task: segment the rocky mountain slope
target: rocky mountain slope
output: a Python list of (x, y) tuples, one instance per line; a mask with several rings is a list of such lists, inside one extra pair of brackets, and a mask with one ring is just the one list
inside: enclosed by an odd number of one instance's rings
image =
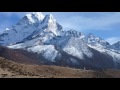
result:
[(42, 64), (41, 59), (38, 57), (36, 57), (38, 56), (34, 54), (26, 51), (24, 50), (18, 50), (10, 49), (6, 47), (0, 46), (0, 57), (2, 57), (6, 59), (11, 60), (18, 63), (27, 64), (38, 64), (38, 65)]

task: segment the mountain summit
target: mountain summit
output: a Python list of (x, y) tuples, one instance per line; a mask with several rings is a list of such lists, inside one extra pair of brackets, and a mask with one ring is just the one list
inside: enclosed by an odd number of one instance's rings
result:
[(27, 14), (18, 22), (18, 26), (21, 22), (21, 24), (30, 24), (37, 23), (41, 22), (44, 18), (44, 15), (40, 12), (33, 12), (35, 13)]
[[(90, 33), (91, 34), (86, 35), (82, 33), (72, 29), (68, 31), (63, 30), (63, 28), (51, 14), (45, 16), (41, 13), (40, 12), (36, 12), (34, 13), (28, 14), (26, 15), (15, 25), (13, 27), (6, 30), (2, 33), (0, 35), (0, 45), (10, 47), (8, 48), (15, 49), (20, 49), (25, 50), (32, 53), (36, 54), (37, 56), (38, 57), (42, 59), (42, 64), (48, 64), (53, 65), (66, 66), (78, 68), (95, 69), (120, 69), (120, 53), (115, 51), (118, 51), (120, 46), (119, 42), (113, 45), (113, 46), (103, 39), (94, 35)], [(110, 48), (113, 47), (114, 45), (114, 48)]]

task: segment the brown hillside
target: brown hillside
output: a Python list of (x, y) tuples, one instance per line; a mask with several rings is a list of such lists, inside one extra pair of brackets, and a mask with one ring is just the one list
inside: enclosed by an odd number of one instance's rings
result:
[(120, 77), (120, 71), (116, 70), (99, 71), (86, 70), (76, 69), (75, 69), (64, 67), (53, 66), (41, 65), (42, 66), (36, 65), (29, 65), (17, 63), (9, 60), (4, 59), (6, 58), (1, 58), (0, 56), (0, 77), (3, 78), (113, 78)]
[(1, 46), (0, 47), (0, 57), (3, 57), (7, 59), (11, 60), (15, 62), (27, 64), (40, 64), (41, 63), (39, 58), (35, 55), (32, 53), (28, 52), (24, 50), (15, 50), (11, 49)]

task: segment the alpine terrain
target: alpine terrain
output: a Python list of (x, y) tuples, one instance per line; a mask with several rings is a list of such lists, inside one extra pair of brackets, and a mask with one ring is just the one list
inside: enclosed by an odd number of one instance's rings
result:
[[(79, 32), (73, 29), (67, 31), (63, 29), (63, 28), (51, 14), (49, 15), (44, 16), (43, 14), (39, 12), (35, 12), (35, 13), (28, 14), (21, 19), (17, 24), (5, 30), (0, 35), (0, 45), (6, 48), (8, 48), (8, 50), (14, 53), (20, 53), (18, 54), (25, 57), (21, 61), (21, 59), (14, 60), (14, 61), (22, 63), (26, 62), (38, 64), (49, 65), (53, 65), (60, 66), (77, 68), (86, 69), (91, 69), (95, 70), (100, 69), (120, 69), (120, 41), (112, 45), (111, 46), (108, 42), (101, 38), (92, 34), (91, 33), (87, 35), (81, 32)], [(7, 49), (1, 49), (0, 47), (0, 52), (3, 53), (5, 52), (2, 51), (7, 50)], [(0, 54), (0, 56), (2, 56), (3, 58), (3, 54)], [(12, 59), (11, 53), (11, 58), (6, 58), (8, 59)], [(17, 59), (17, 56), (13, 56)], [(4, 53), (4, 57), (5, 57), (5, 54)]]

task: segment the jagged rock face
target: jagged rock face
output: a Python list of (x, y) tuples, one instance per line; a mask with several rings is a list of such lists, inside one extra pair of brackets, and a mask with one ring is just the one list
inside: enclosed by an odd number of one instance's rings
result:
[(27, 37), (38, 28), (37, 27), (36, 25), (43, 20), (44, 16), (43, 17), (42, 13), (31, 13), (33, 14), (28, 14), (21, 19), (17, 24), (13, 26), (9, 29), (5, 30), (0, 36), (0, 44), (5, 46), (14, 44), (21, 41), (25, 38)]
[(116, 50), (120, 50), (120, 41), (117, 42), (112, 45), (111, 44), (111, 48), (115, 49)]
[(32, 53), (28, 52), (24, 50), (18, 50), (10, 49), (6, 47), (0, 46), (0, 57), (4, 57), (4, 58), (12, 60), (12, 61), (24, 64), (38, 64), (38, 65), (42, 64), (41, 61), (40, 57), (39, 59), (38, 56)]
[(58, 24), (52, 15), (46, 15), (42, 22), (40, 23), (39, 24), (38, 28), (29, 36), (22, 41), (27, 40), (28, 41), (34, 39), (39, 38), (39, 41), (42, 42), (46, 42), (53, 38), (54, 37), (61, 35), (62, 31), (63, 33), (62, 26)]
[(75, 30), (70, 30), (65, 32), (65, 36), (70, 36), (78, 38), (81, 37), (79, 38), (84, 38), (86, 36), (84, 34)]
[(11, 28), (6, 30), (1, 34), (0, 35), (0, 44), (4, 46), (6, 46), (13, 49), (21, 49), (26, 50), (37, 55), (40, 58), (42, 58), (42, 63), (47, 64), (59, 65), (66, 66), (74, 67), (79, 68), (83, 68), (85, 67), (89, 69), (108, 69), (106, 68), (119, 69), (120, 67), (120, 53), (116, 52), (116, 50), (118, 50), (120, 46), (120, 43), (113, 44), (114, 48), (110, 48), (112, 47), (108, 42), (103, 39), (92, 34), (90, 34), (86, 35), (82, 33), (75, 30), (64, 31), (63, 28), (51, 14), (49, 15), (44, 16), (42, 13), (36, 12), (37, 13), (28, 14), (19, 21), (16, 25)]
[(87, 35), (85, 39), (86, 39), (87, 43), (91, 45), (98, 45), (105, 46), (105, 47), (111, 44), (108, 43), (108, 42), (102, 39), (101, 38), (94, 35), (90, 33), (90, 34)]

